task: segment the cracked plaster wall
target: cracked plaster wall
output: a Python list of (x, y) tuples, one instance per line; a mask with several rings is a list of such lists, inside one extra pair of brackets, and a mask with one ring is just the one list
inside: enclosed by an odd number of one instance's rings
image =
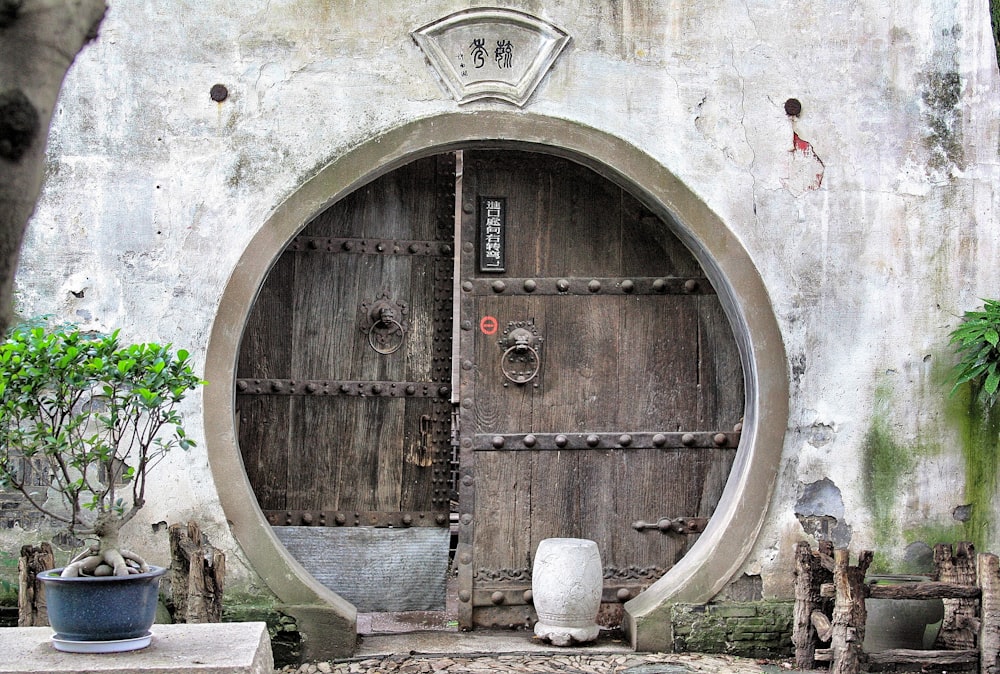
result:
[[(986, 0), (704, 1), (507, 0), (498, 4), (532, 13), (565, 29), (574, 40), (524, 109), (618, 135), (655, 158), (717, 212), (747, 248), (769, 289), (789, 358), (791, 410), (778, 482), (766, 525), (743, 573), (762, 576), (764, 596), (790, 596), (792, 543), (809, 534), (800, 521), (803, 493), (816, 483), (839, 495), (829, 512), (852, 547), (877, 547), (890, 561), (903, 558), (918, 525), (954, 532), (956, 508), (967, 506), (963, 462), (938, 375), (952, 362), (945, 341), (963, 311), (1000, 289), (998, 203), (998, 79)], [(18, 282), (21, 315), (53, 314), (91, 329), (121, 328), (127, 339), (168, 341), (188, 347), (202, 363), (220, 294), (246, 244), (272, 211), (319, 168), (372, 136), (406, 121), (458, 110), (409, 36), (411, 30), (459, 9), (487, 3), (426, 0), (412, 2), (279, 0), (243, 2), (134, 0), (112, 3), (99, 39), (79, 56), (65, 85), (50, 138), (48, 182), (29, 230)], [(202, 444), (170, 459), (136, 529), (149, 532), (143, 546), (159, 557), (166, 537), (153, 523), (198, 518), (215, 545), (231, 550), (233, 579), (253, 580), (227, 528)], [(883, 444), (897, 449), (906, 467), (876, 500), (864, 478), (875, 427)], [(200, 397), (186, 403), (192, 434), (200, 435)], [(498, 102), (475, 102), (462, 110), (519, 110)], [(218, 82), (229, 88), (229, 99), (213, 103), (208, 90)], [(790, 97), (802, 103), (797, 116), (784, 110)]]

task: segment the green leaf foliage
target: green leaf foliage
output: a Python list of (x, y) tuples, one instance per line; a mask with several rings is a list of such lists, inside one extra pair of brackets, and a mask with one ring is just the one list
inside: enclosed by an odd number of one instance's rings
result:
[(971, 386), (977, 399), (988, 408), (992, 408), (996, 403), (1000, 386), (1000, 300), (985, 300), (982, 311), (965, 311), (962, 322), (950, 335), (950, 343), (955, 347), (960, 359), (953, 372), (953, 384), (952, 395), (960, 387), (967, 384)]
[[(186, 435), (177, 406), (189, 392), (203, 384), (190, 365), (187, 352), (156, 343), (121, 345), (117, 331), (109, 335), (82, 332), (67, 326), (52, 327), (36, 322), (15, 328), (0, 346), (0, 486), (19, 490), (38, 510), (68, 525), (72, 533), (87, 534), (96, 514), (113, 514), (127, 522), (144, 503), (147, 472), (172, 448), (186, 449), (194, 444)], [(46, 493), (46, 486), (60, 497), (63, 503), (55, 503)], [(124, 499), (120, 491), (130, 492)]]

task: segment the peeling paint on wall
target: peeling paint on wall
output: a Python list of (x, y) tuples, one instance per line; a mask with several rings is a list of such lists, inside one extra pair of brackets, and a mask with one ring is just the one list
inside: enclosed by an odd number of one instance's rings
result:
[(924, 142), (930, 154), (927, 165), (930, 171), (950, 174), (953, 167), (959, 171), (964, 170), (965, 166), (961, 121), (961, 111), (959, 107), (962, 86), (960, 74), (956, 72), (931, 72), (926, 74), (922, 87), (921, 98), (925, 107), (924, 118), (927, 125)]
[(799, 496), (795, 508), (795, 514), (805, 532), (818, 540), (828, 540), (833, 542), (836, 547), (848, 547), (851, 540), (851, 529), (844, 521), (844, 505), (840, 489), (827, 477), (812, 483), (801, 485)]
[(825, 168), (824, 164), (815, 152), (812, 145), (793, 131), (793, 147), (790, 153), (785, 175), (781, 180), (783, 186), (796, 197), (801, 196), (809, 191), (818, 190), (822, 184)]

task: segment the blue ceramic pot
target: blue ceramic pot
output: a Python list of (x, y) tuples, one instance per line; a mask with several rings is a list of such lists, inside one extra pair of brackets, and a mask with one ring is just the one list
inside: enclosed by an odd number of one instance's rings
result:
[(141, 638), (147, 635), (155, 619), (158, 601), (159, 579), (166, 572), (166, 568), (151, 566), (150, 571), (125, 577), (87, 577), (65, 578), (59, 576), (61, 568), (43, 572), (37, 576), (44, 584), (49, 621), (58, 639), (69, 641), (116, 641)]

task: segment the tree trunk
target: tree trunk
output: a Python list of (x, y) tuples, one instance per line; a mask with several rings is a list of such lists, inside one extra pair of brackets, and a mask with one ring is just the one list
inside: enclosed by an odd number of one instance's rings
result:
[(105, 0), (8, 0), (0, 5), (0, 43), (3, 47), (0, 57), (0, 335), (5, 334), (11, 320), (13, 282), (25, 229), (39, 196), (45, 168), (45, 143), (61, 85), (68, 69), (83, 46), (94, 37), (106, 10)]
[(18, 604), (19, 613), (18, 622), (18, 627), (39, 626), (48, 626), (47, 608), (43, 584), (36, 579), (39, 573), (54, 568), (55, 562), (52, 548), (49, 543), (43, 542), (38, 547), (28, 545), (22, 546), (18, 565), (19, 579)]
[[(832, 552), (832, 545), (827, 542), (821, 542), (817, 553), (812, 553), (808, 542), (799, 542), (796, 546), (796, 568), (793, 642), (795, 649), (796, 666), (800, 669), (810, 669), (814, 667), (817, 641), (825, 643), (830, 640), (832, 628), (824, 610), (828, 601), (823, 599), (821, 592), (821, 585), (832, 581), (832, 572), (824, 567), (824, 556), (829, 556)], [(817, 625), (823, 625), (822, 629)]]
[(175, 623), (189, 623), (220, 622), (222, 614), (222, 600), (225, 569), (225, 554), (205, 542), (196, 522), (189, 522), (187, 526), (176, 524), (169, 527), (171, 555), (172, 560), (170, 570), (171, 597), (170, 608)]
[(849, 550), (837, 549), (834, 553), (834, 581), (836, 596), (833, 612), (831, 647), (833, 654), (833, 664), (830, 670), (831, 674), (856, 674), (860, 671), (864, 658), (862, 647), (864, 639), (866, 615), (864, 577), (873, 558), (872, 551), (861, 551), (856, 568), (849, 565)]

